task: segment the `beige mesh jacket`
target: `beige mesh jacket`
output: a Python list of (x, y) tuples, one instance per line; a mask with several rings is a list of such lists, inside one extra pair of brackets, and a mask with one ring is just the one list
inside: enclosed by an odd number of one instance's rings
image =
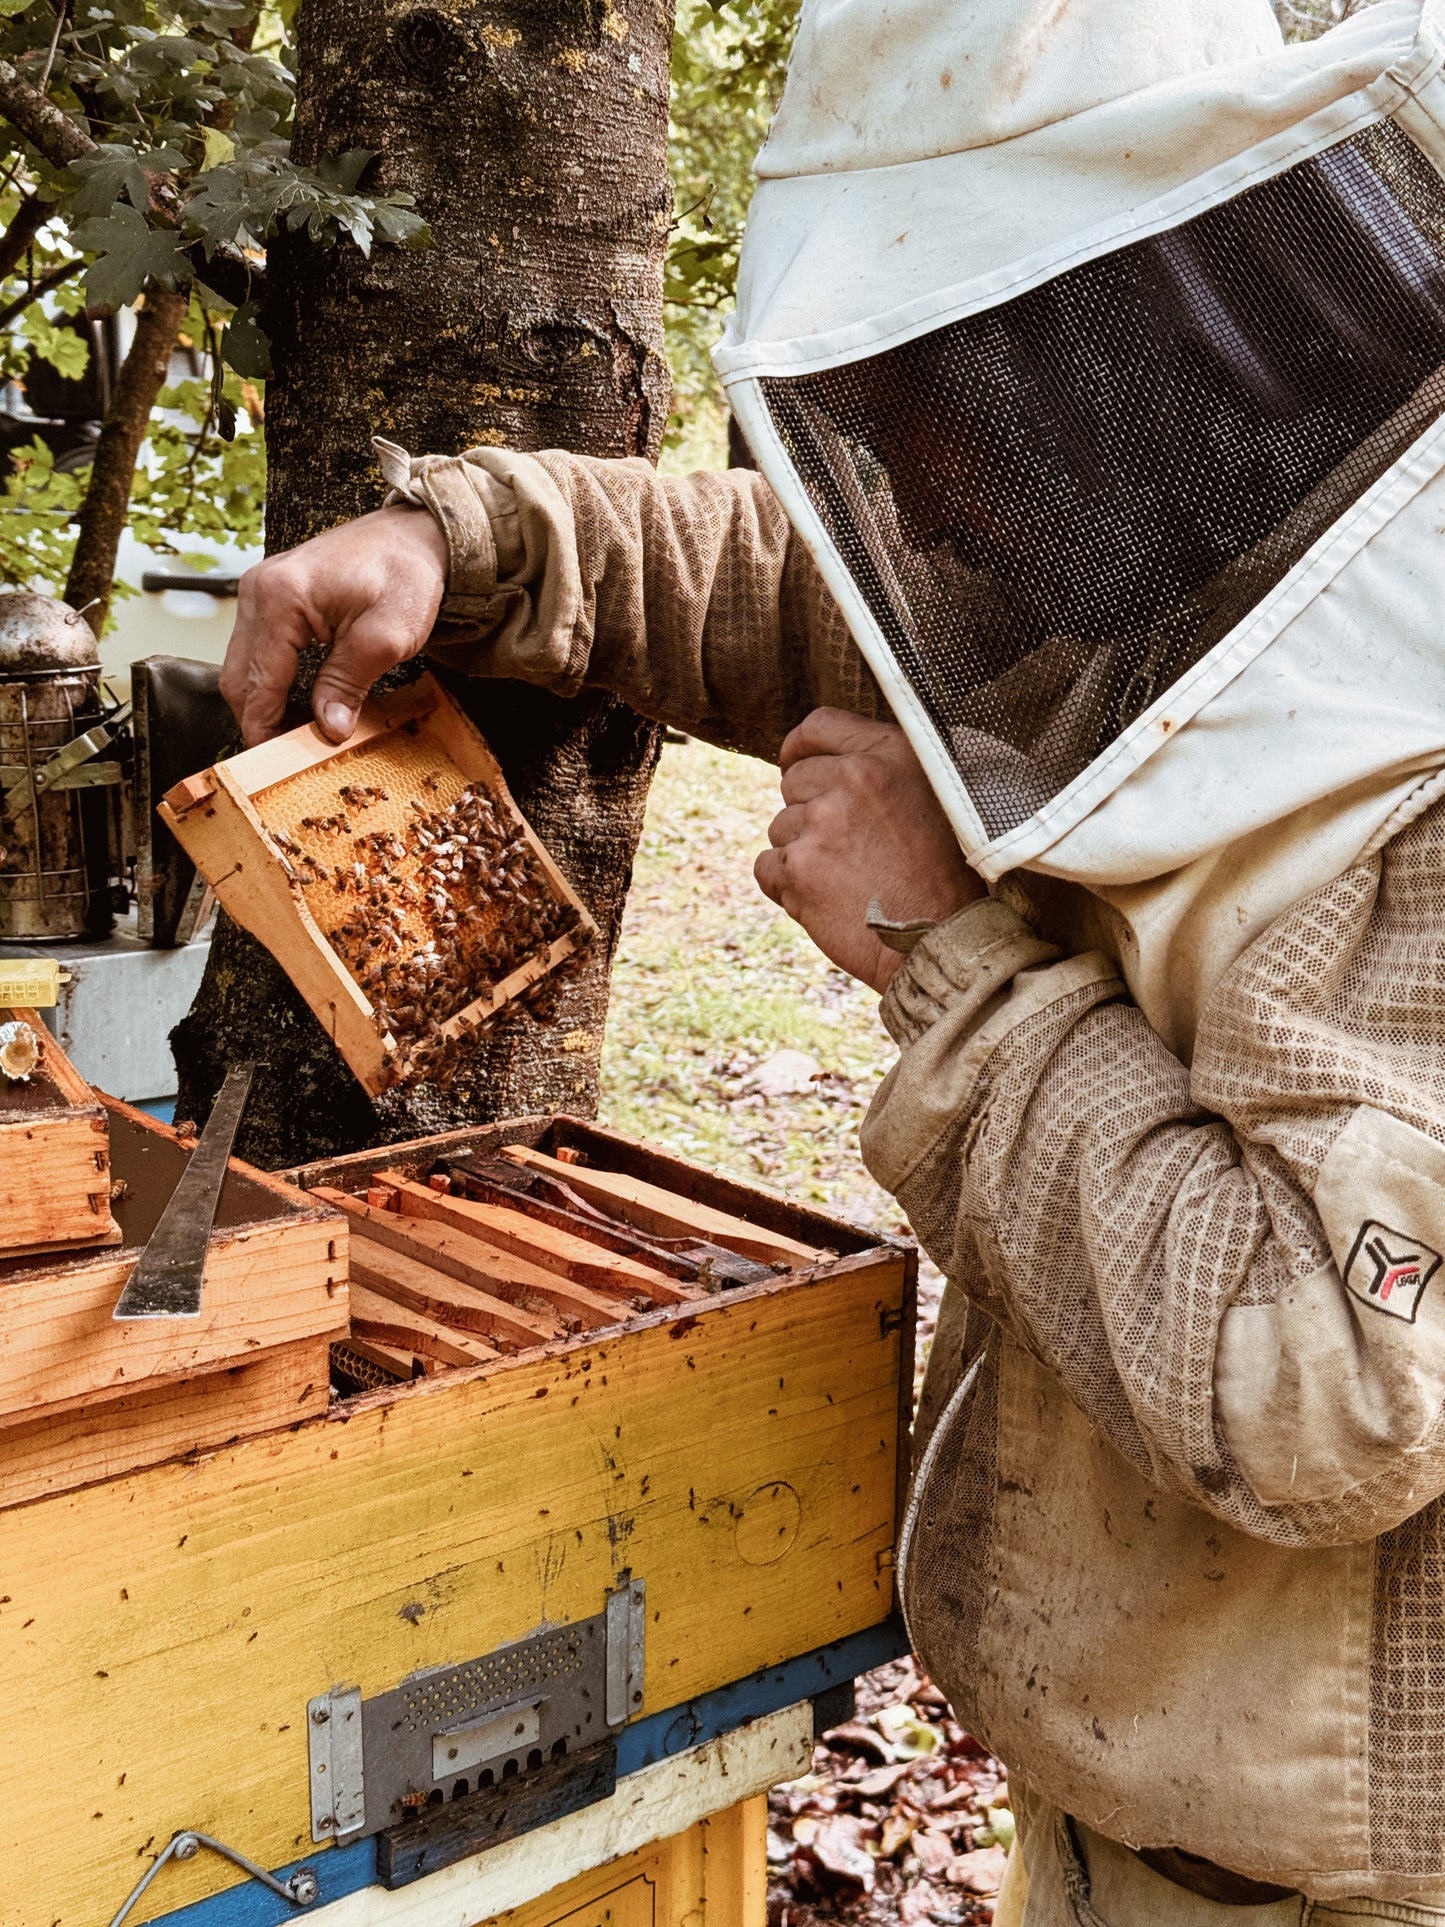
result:
[[(928, 933), (893, 982), (882, 1013), (902, 1052), (865, 1124), (864, 1156), (951, 1280), (929, 1376), (903, 1575), (914, 1641), (961, 1714), (1035, 1790), (1100, 1831), (1139, 1846), (1174, 1846), (1315, 1897), (1402, 1897), (1445, 1886), (1445, 1122), (1445, 808), (1438, 779), (1398, 814), (1381, 846), (1278, 919), (1214, 985), (1187, 1070), (1149, 1028), (1105, 953), (1061, 954), (996, 897)], [(882, 700), (766, 485), (748, 473), (660, 479), (644, 464), (478, 450), (456, 460), (383, 454), (392, 482), (437, 514), (452, 545), (451, 594), (435, 654), (475, 673), (612, 689), (641, 710), (713, 741), (770, 757), (788, 728), (820, 702), (878, 715)]]

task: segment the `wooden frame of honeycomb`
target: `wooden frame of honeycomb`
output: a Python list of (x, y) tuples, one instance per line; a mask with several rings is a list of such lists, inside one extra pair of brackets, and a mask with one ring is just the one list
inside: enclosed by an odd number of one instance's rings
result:
[(351, 737), (331, 745), (311, 723), (214, 766), (169, 790), (158, 810), (229, 914), (271, 952), (325, 1028), (358, 1080), (371, 1094), (425, 1077), (442, 1082), (464, 1054), (470, 1036), (518, 998), (538, 1006), (597, 932), (591, 918), (521, 814), (484, 739), (433, 677), (367, 701)]

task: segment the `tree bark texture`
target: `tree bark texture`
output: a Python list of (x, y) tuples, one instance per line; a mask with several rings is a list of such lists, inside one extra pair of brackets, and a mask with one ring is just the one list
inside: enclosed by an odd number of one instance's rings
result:
[(137, 318), (136, 332), (117, 379), (111, 403), (97, 441), (64, 599), (84, 613), (98, 637), (102, 632), (112, 591), (119, 543), (127, 521), (136, 463), (157, 397), (165, 383), (172, 353), (188, 306), (186, 294), (151, 287)]
[(53, 165), (59, 168), (94, 151), (95, 143), (86, 132), (43, 93), (28, 83), (10, 61), (0, 58), (0, 114)]
[[(665, 166), (672, 0), (486, 0), (442, 7), (399, 0), (308, 0), (299, 15), (297, 158), (310, 163), (359, 146), (379, 151), (366, 184), (412, 191), (435, 239), (430, 251), (306, 249), (283, 240), (270, 251), (268, 305), (276, 374), (268, 389), (268, 542), (281, 549), (377, 504), (382, 491), (369, 443), (379, 433), (417, 452), (456, 452), (470, 445), (559, 446), (598, 456), (656, 455), (665, 423), (670, 384), (662, 351), (661, 272), (672, 204)], [(183, 1115), (204, 1117), (229, 1061), (260, 1056), (271, 1066), (256, 1082), (239, 1154), (270, 1167), (526, 1111), (595, 1111), (610, 967), (659, 739), (657, 728), (602, 693), (567, 702), (516, 684), (452, 682), (501, 761), (518, 802), (592, 911), (603, 934), (584, 975), (566, 990), (556, 1024), (543, 1028), (522, 1012), (501, 1018), (450, 1089), (423, 1085), (372, 1101), (363, 1094), (271, 960), (228, 921), (220, 924), (196, 1005), (175, 1034)]]

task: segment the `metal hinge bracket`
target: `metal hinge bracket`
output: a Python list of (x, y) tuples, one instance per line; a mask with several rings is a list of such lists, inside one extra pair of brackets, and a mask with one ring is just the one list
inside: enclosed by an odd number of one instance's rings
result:
[(365, 1820), (361, 1693), (358, 1687), (338, 1687), (309, 1701), (307, 1726), (309, 1747), (312, 1837), (316, 1842), (344, 1840), (360, 1831)]
[(641, 1710), (644, 1694), (646, 1619), (646, 1581), (626, 1575), (607, 1601), (606, 1719), (609, 1726), (618, 1726)]

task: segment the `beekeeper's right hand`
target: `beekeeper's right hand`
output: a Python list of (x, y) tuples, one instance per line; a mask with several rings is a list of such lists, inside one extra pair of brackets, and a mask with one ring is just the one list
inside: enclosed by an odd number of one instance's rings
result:
[(300, 650), (313, 640), (331, 646), (314, 686), (312, 705), (317, 724), (331, 741), (342, 742), (354, 729), (360, 705), (375, 681), (386, 671), (418, 654), (431, 634), (447, 585), (447, 541), (430, 512), (397, 504), (346, 522), (288, 551), (267, 558), (240, 578), (236, 623), (221, 674), (221, 691), (239, 720), (247, 747), (279, 733)]

